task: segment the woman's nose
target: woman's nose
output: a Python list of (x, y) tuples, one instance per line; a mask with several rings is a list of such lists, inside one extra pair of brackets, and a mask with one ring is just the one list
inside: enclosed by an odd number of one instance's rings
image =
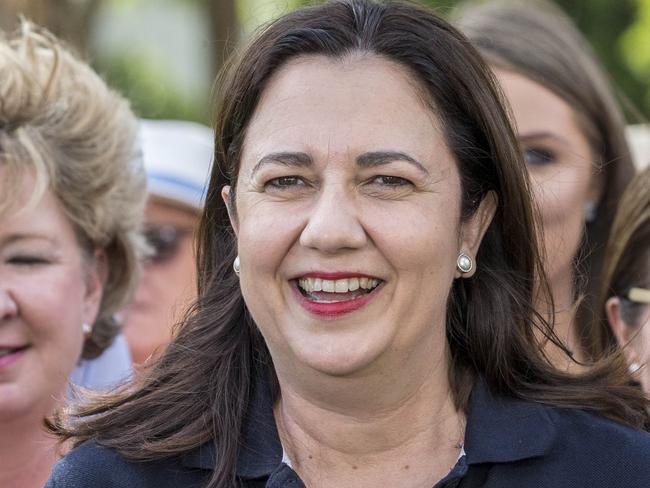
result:
[(317, 201), (300, 236), (300, 245), (329, 254), (347, 250), (358, 249), (364, 246), (367, 241), (366, 232), (359, 219), (360, 215), (353, 196), (342, 189), (325, 189), (321, 192)]
[(16, 316), (18, 312), (18, 306), (10, 291), (7, 286), (0, 281), (0, 320), (5, 320)]

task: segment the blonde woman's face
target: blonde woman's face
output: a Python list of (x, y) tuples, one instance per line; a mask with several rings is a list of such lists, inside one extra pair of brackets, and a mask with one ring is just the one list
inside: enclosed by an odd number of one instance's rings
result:
[[(100, 303), (102, 287), (98, 272), (83, 255), (71, 226), (56, 198), (48, 190), (37, 205), (26, 207), (19, 205), (20, 210), (0, 218), (0, 422), (14, 420), (26, 415), (42, 416), (49, 413), (58, 400), (64, 396), (68, 377), (80, 357), (84, 339), (81, 325), (85, 322), (93, 324)], [(25, 202), (34, 185), (27, 180), (24, 190), (15, 196)], [(4, 176), (0, 168), (0, 179)]]
[(544, 233), (545, 267), (552, 287), (556, 288), (563, 283), (571, 283), (573, 271), (572, 262), (578, 250), (585, 228), (586, 210), (590, 203), (597, 203), (600, 195), (600, 182), (594, 171), (593, 157), (587, 140), (578, 126), (573, 110), (566, 102), (541, 85), (521, 75), (499, 69), (493, 69), (510, 104), (514, 116), (519, 143), (532, 179), (535, 200), (541, 212)]

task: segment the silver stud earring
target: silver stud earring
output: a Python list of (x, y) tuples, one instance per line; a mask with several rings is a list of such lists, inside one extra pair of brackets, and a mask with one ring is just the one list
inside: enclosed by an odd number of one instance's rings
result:
[(629, 372), (633, 375), (637, 373), (641, 368), (641, 365), (637, 362), (631, 362), (628, 367)]
[(91, 336), (92, 332), (92, 326), (87, 322), (83, 322), (82, 327), (82, 331), (85, 338), (89, 338)]
[(236, 275), (239, 276), (240, 274), (241, 268), (239, 254), (235, 259), (233, 263), (233, 269)]
[(456, 266), (458, 271), (464, 274), (471, 272), (474, 266), (473, 260), (468, 255), (461, 251), (458, 256)]

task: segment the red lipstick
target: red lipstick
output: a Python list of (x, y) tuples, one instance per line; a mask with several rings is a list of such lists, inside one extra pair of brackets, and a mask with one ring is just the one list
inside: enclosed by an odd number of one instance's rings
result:
[[(353, 312), (363, 307), (374, 299), (382, 285), (382, 282), (376, 287), (366, 294), (351, 299), (328, 302), (315, 301), (304, 295), (299, 286), (297, 280), (292, 280), (292, 288), (298, 302), (306, 311), (321, 318), (334, 319)], [(322, 273), (318, 272), (301, 275), (301, 277), (315, 277), (328, 280), (344, 279), (356, 277), (358, 278), (363, 277), (372, 278), (366, 275), (346, 273)]]

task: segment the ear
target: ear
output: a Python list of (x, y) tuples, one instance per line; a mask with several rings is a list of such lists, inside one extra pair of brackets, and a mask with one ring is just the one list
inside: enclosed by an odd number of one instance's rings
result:
[(614, 296), (609, 298), (606, 302), (605, 309), (609, 325), (618, 343), (619, 347), (623, 347), (627, 345), (632, 338), (635, 331), (625, 323), (621, 315), (621, 303), (620, 298)]
[(635, 349), (635, 342), (633, 340), (638, 331), (624, 322), (621, 313), (621, 302), (619, 297), (611, 297), (606, 302), (605, 309), (609, 325), (616, 339), (618, 344), (623, 350), (629, 364), (638, 362), (637, 352)]
[(231, 188), (229, 185), (225, 185), (222, 189), (221, 194), (223, 200), (227, 208), (229, 219), (236, 236), (238, 235), (239, 230), (238, 223), (230, 196)]
[(498, 200), (496, 195), (493, 191), (489, 191), (483, 198), (478, 208), (470, 218), (461, 224), (460, 233), (460, 247), (459, 252), (464, 252), (476, 263), (470, 272), (462, 274), (456, 269), (456, 278), (463, 277), (469, 277), (473, 275), (477, 267), (476, 258), (480, 244), (487, 230), (495, 215)]
[(99, 248), (94, 251), (92, 259), (88, 260), (86, 267), (86, 292), (84, 298), (84, 321), (90, 324), (94, 323), (98, 314), (108, 276), (108, 264), (106, 255), (104, 250)]

